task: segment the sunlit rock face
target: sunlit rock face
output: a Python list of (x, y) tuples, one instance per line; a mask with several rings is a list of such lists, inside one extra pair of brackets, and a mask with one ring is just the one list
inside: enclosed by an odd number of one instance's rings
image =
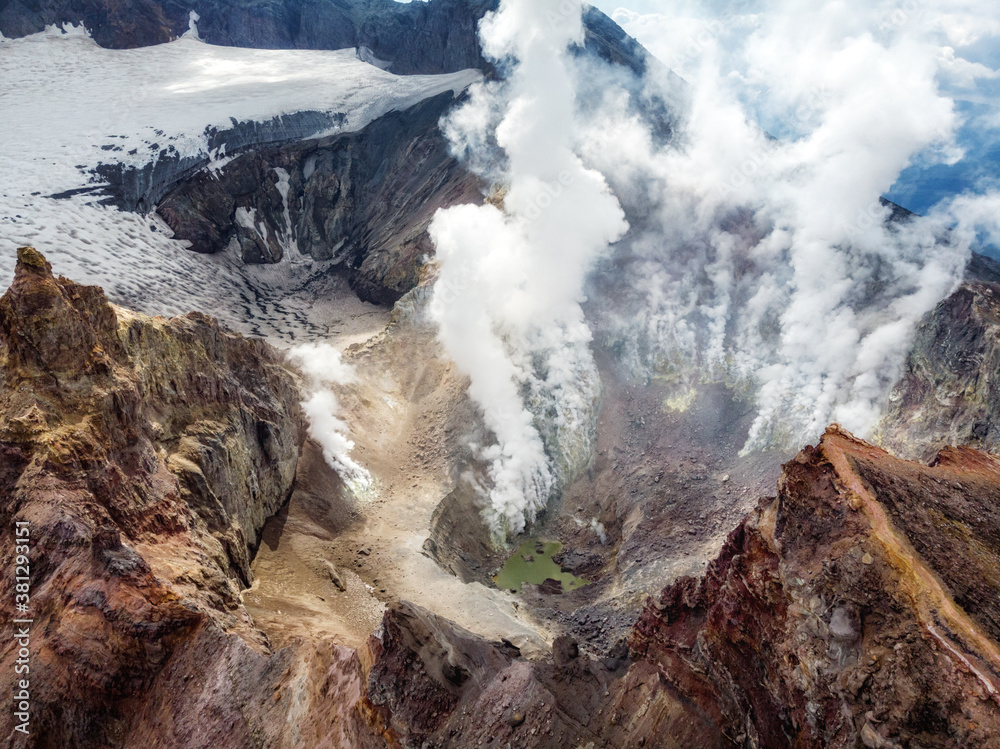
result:
[[(289, 310), (332, 300), (328, 287), (304, 291), (338, 266), (363, 299), (395, 307), (388, 330), (367, 331), (344, 354), (358, 378), (338, 395), (342, 418), (374, 483), (368, 497), (353, 496), (304, 434), (293, 377), (271, 347), (235, 336), (202, 314), (152, 319), (109, 304), (102, 291), (57, 278), (37, 251), (22, 249), (14, 285), (0, 302), (0, 521), (30, 521), (37, 544), (36, 746), (125, 747), (545, 747), (989, 747), (997, 732), (1000, 656), (998, 465), (992, 457), (951, 443), (997, 452), (998, 272), (975, 258), (968, 281), (925, 318), (878, 434), (881, 447), (934, 465), (903, 462), (835, 428), (780, 469), (796, 450), (742, 453), (755, 417), (751, 382), (702, 376), (695, 364), (647, 346), (640, 313), (625, 295), (649, 275), (646, 265), (629, 276), (614, 261), (602, 268), (584, 312), (596, 335), (578, 341), (581, 418), (556, 420), (540, 367), (519, 391), (559, 486), (526, 532), (565, 544), (554, 562), (588, 583), (573, 590), (551, 577), (510, 594), (494, 578), (511, 549), (484, 520), (483, 446), (495, 442), (462, 374), (441, 347), (426, 307), (440, 271), (426, 228), (438, 208), (482, 201), (486, 185), (451, 154), (439, 123), (479, 72), (420, 96), (397, 98), (355, 128), (319, 138), (341, 121), (337, 113), (302, 110), (206, 133), (210, 150), (183, 160), (101, 172), (113, 197), (137, 224), (165, 220), (176, 236), (175, 255), (151, 255), (115, 222), (103, 235), (129, 249), (127, 255), (76, 252), (80, 268), (101, 268), (151, 309), (187, 309), (193, 291), (206, 309), (225, 315), (214, 273), (224, 262), (256, 278), (309, 271), (301, 286), (246, 287), (239, 325), (268, 309), (277, 327), (289, 323)], [(193, 30), (209, 43), (267, 47), (349, 48), (338, 56), (369, 74), (492, 71), (480, 52), (475, 26), (493, 0), (144, 4), (85, 6), (58, 1), (0, 9), (0, 32), (13, 37), (52, 21), (83, 21), (103, 46), (149, 45)], [(585, 11), (583, 44), (641, 87), (646, 53), (592, 7)], [(736, 217), (733, 232), (760, 241), (747, 217)], [(674, 121), (662, 111), (656, 139), (670, 140)], [(0, 645), (0, 673), (9, 674), (13, 650)], [(340, 335), (329, 327), (309, 327), (311, 337)], [(300, 329), (290, 323), (281, 334), (300, 343)], [(87, 233), (65, 219), (66, 237)]]
[(809, 747), (986, 746), (1000, 725), (1000, 641), (998, 512), (994, 500), (1000, 487), (1000, 460), (967, 448), (943, 450), (933, 467), (897, 459), (833, 426), (816, 447), (808, 447), (784, 466), (776, 498), (765, 500), (732, 534), (702, 576), (680, 579), (647, 604), (623, 649), (595, 659), (568, 637), (555, 638), (551, 659), (526, 659), (509, 643), (490, 643), (411, 606), (392, 607), (368, 648), (373, 667), (363, 704), (369, 723), (406, 745), (474, 746), (491, 735), (527, 747), (561, 747), (588, 741), (611, 746)]
[[(85, 480), (87, 498), (108, 508), (108, 521), (132, 521), (140, 526), (183, 521), (157, 517), (156, 508), (169, 499), (180, 500), (192, 513), (190, 520), (205, 519), (202, 532), (225, 573), (245, 579), (249, 576), (249, 553), (261, 524), (286, 500), (296, 469), (299, 441), (297, 391), (278, 354), (262, 341), (251, 341), (224, 331), (215, 321), (198, 314), (173, 319), (149, 318), (109, 305), (102, 290), (55, 277), (39, 251), (21, 247), (15, 281), (0, 302), (0, 329), (3, 335), (4, 409), (13, 449), (28, 469), (44, 472), (60, 465), (54, 477), (62, 481)], [(8, 479), (15, 513), (24, 500), (18, 488), (31, 489), (23, 473)], [(95, 473), (95, 460), (109, 464)]]
[[(292, 673), (313, 668), (298, 654), (274, 655), (242, 606), (240, 589), (251, 582), (250, 564), (263, 523), (288, 499), (296, 473), (301, 435), (298, 392), (279, 355), (264, 342), (245, 340), (198, 313), (171, 319), (145, 317), (109, 304), (102, 290), (57, 277), (38, 250), (20, 248), (15, 281), (0, 301), (0, 516), (6, 528), (27, 521), (31, 531), (32, 733), (28, 746), (244, 746), (241, 734), (268, 732), (267, 721), (286, 726), (287, 706), (271, 696)], [(326, 646), (326, 658), (341, 663), (345, 689), (357, 688), (355, 655)], [(13, 676), (17, 647), (9, 640), (0, 651), (5, 683)], [(239, 726), (232, 721), (240, 706), (258, 700), (267, 707)], [(165, 719), (165, 713), (194, 715), (208, 703), (219, 712), (180, 724)], [(3, 545), (3, 563), (13, 570), (14, 544)], [(13, 576), (5, 576), (0, 588), (12, 600)], [(0, 730), (10, 735), (12, 715), (6, 712)], [(230, 743), (212, 742), (225, 734)]]
[(816, 447), (808, 447), (784, 467), (777, 495), (740, 525), (702, 578), (679, 580), (646, 608), (630, 640), (633, 656), (656, 662), (670, 685), (694, 699), (738, 745), (778, 747), (988, 746), (1000, 723), (1000, 656), (997, 602), (999, 546), (995, 497), (1000, 486), (1000, 462), (968, 448), (943, 450), (933, 467), (902, 461), (833, 427)]

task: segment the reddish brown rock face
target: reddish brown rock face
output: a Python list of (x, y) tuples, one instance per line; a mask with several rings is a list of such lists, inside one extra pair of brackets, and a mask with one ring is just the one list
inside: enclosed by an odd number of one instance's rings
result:
[[(467, 747), (496, 736), (495, 746), (556, 747), (587, 745), (606, 747), (881, 747), (996, 747), (1000, 731), (1000, 555), (1000, 460), (967, 448), (945, 448), (931, 466), (897, 459), (833, 426), (816, 447), (809, 447), (784, 466), (776, 495), (740, 524), (701, 578), (682, 578), (646, 606), (630, 637), (630, 658), (617, 664), (590, 659), (564, 638), (557, 639), (553, 661), (533, 662), (455, 630), (439, 620), (406, 607), (390, 610), (379, 638), (371, 642), (372, 669), (366, 699), (370, 720), (401, 746)], [(448, 680), (446, 671), (466, 676)]]
[[(102, 368), (106, 371), (111, 362), (98, 344), (98, 336), (117, 350), (111, 353), (122, 353), (113, 332), (117, 321), (101, 290), (94, 287), (84, 287), (53, 277), (51, 267), (37, 251), (29, 247), (18, 249), (19, 271), (12, 286), (0, 301), (0, 326), (7, 349), (8, 367), (21, 364), (25, 375), (30, 377), (29, 370), (45, 371), (55, 376), (91, 374)], [(31, 326), (23, 326), (23, 320), (31, 320)]]
[(833, 428), (816, 448), (807, 448), (785, 467), (776, 497), (738, 527), (702, 580), (681, 580), (647, 608), (632, 634), (632, 649), (637, 658), (655, 662), (677, 689), (692, 696), (737, 743), (765, 747), (992, 747), (1000, 734), (1000, 658), (995, 625), (997, 531), (996, 500), (1000, 493), (1000, 465), (992, 458), (968, 449), (946, 451), (934, 468), (902, 461)]
[(371, 640), (368, 650), (373, 663), (362, 708), (371, 729), (383, 736), (389, 747), (517, 747), (525, 749), (559, 749), (565, 747), (687, 747), (697, 745), (712, 749), (732, 746), (703, 712), (661, 679), (654, 664), (639, 661), (628, 672), (574, 652), (565, 640), (556, 641), (557, 656), (554, 660), (530, 661), (505, 642), (491, 643), (405, 602), (389, 609), (379, 634)]
[[(508, 642), (490, 642), (410, 603), (396, 602), (361, 654), (337, 644), (331, 633), (293, 627), (277, 652), (242, 604), (262, 526), (289, 498), (300, 460), (299, 393), (274, 350), (227, 332), (201, 314), (168, 320), (142, 317), (110, 305), (100, 290), (57, 278), (37, 251), (24, 248), (13, 287), (0, 300), (0, 524), (11, 541), (16, 522), (30, 527), (31, 737), (14, 734), (11, 712), (2, 713), (0, 733), (10, 747), (242, 747), (373, 749), (380, 747), (516, 747), (524, 749), (667, 747), (671, 749), (952, 748), (1000, 746), (1000, 460), (968, 448), (945, 448), (930, 465), (902, 461), (835, 428), (783, 467), (776, 498), (765, 501), (730, 534), (719, 555), (700, 578), (682, 578), (646, 605), (628, 640), (595, 659), (593, 643), (555, 637), (552, 656), (527, 658)], [(13, 601), (15, 544), (0, 546), (0, 597)], [(12, 685), (18, 646), (9, 638), (0, 642), (2, 689)], [(326, 493), (312, 498), (307, 471), (299, 471), (301, 491), (326, 513)], [(0, 627), (9, 633), (14, 616), (4, 604)]]
[[(307, 651), (273, 654), (243, 607), (239, 588), (251, 581), (250, 561), (262, 524), (287, 500), (294, 479), (299, 450), (299, 393), (276, 353), (264, 343), (245, 340), (199, 314), (168, 320), (138, 316), (110, 305), (101, 290), (56, 278), (38, 251), (22, 247), (15, 282), (0, 301), (0, 494), (2, 630), (11, 632), (16, 521), (30, 527), (30, 651), (31, 735), (14, 734), (11, 710), (2, 712), (0, 731), (6, 745), (48, 747), (205, 747), (294, 746), (305, 735), (309, 745), (349, 745), (350, 724), (343, 718), (360, 696), (360, 664), (354, 651), (319, 642)], [(0, 645), (0, 680), (9, 694), (18, 647), (6, 635)], [(328, 701), (290, 724), (288, 710), (308, 708), (319, 693)]]

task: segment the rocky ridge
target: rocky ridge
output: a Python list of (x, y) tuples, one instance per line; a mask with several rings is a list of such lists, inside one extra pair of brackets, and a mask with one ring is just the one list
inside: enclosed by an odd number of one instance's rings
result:
[(732, 534), (702, 577), (682, 578), (649, 602), (632, 631), (628, 649), (599, 660), (585, 656), (570, 637), (555, 639), (552, 660), (528, 662), (506, 643), (487, 644), (406, 605), (394, 607), (369, 647), (373, 664), (364, 703), (369, 720), (393, 746), (646, 747), (869, 747), (993, 747), (1000, 727), (1000, 638), (996, 608), (1000, 546), (995, 498), (1000, 487), (1000, 461), (965, 447), (944, 450), (933, 466), (901, 461), (833, 426), (816, 447), (808, 447), (784, 467), (776, 498), (766, 500)]
[(995, 499), (1000, 485), (1000, 461), (967, 448), (946, 448), (932, 466), (901, 461), (833, 426), (816, 447), (808, 447), (784, 467), (776, 499), (767, 501), (737, 528), (703, 578), (679, 580), (645, 609), (630, 641), (634, 657), (656, 661), (666, 681), (687, 695), (740, 745), (770, 747), (995, 747), (1000, 718), (1000, 652), (996, 622), (998, 529)]
[[(291, 705), (309, 703), (314, 689), (326, 694), (360, 694), (360, 665), (354, 652), (326, 642), (314, 643), (308, 652), (271, 652), (266, 636), (254, 626), (241, 601), (262, 524), (288, 500), (295, 478), (302, 435), (298, 389), (278, 354), (265, 343), (241, 338), (199, 313), (172, 319), (148, 318), (109, 304), (101, 290), (58, 278), (38, 251), (21, 247), (15, 280), (0, 302), (0, 513), (5, 528), (23, 520), (30, 526), (32, 734), (25, 743), (12, 730), (12, 714), (5, 711), (0, 728), (6, 746), (77, 747), (258, 745), (294, 746), (296, 735), (316, 734), (311, 746), (352, 729), (342, 721), (330, 722), (342, 703), (328, 703), (287, 731)], [(13, 544), (3, 546), (2, 595), (13, 601)], [(13, 678), (16, 647), (9, 638), (0, 647), (3, 679)], [(5, 605), (0, 624), (8, 629), (12, 615)]]
[[(277, 0), (273, 2), (250, 2), (246, 0), (128, 0), (120, 3), (103, 0), (43, 0), (31, 3), (20, 0), (0, 0), (0, 32), (11, 39), (42, 31), (48, 24), (83, 24), (100, 45), (111, 48), (133, 48), (168, 42), (187, 32), (194, 12), (200, 37), (210, 44), (269, 49), (357, 49), (364, 58), (400, 75), (448, 73), (470, 68), (491, 69), (481, 52), (477, 38), (478, 22), (485, 13), (498, 7), (498, 0), (437, 0), (415, 3), (399, 3), (392, 0)], [(598, 9), (589, 7), (585, 15), (586, 47), (604, 58), (642, 73), (648, 62), (647, 52)]]
[[(22, 247), (15, 282), (0, 302), (0, 508), (3, 522), (28, 521), (32, 530), (33, 697), (35, 734), (19, 744), (5, 716), (6, 746), (157, 747), (568, 747), (993, 747), (1000, 728), (1000, 509), (1000, 460), (967, 447), (942, 449), (930, 465), (901, 460), (834, 427), (783, 467), (777, 491), (738, 525), (702, 574), (676, 579), (614, 641), (562, 616), (556, 598), (578, 607), (601, 586), (564, 596), (527, 585), (520, 604), (550, 622), (551, 650), (524, 651), (509, 640), (482, 637), (405, 600), (391, 601), (376, 632), (358, 650), (338, 643), (336, 624), (296, 627), (297, 610), (270, 611), (266, 600), (243, 604), (263, 526), (270, 562), (254, 567), (276, 574), (281, 545), (314, 553), (285, 529), (295, 523), (327, 548), (357, 524), (349, 504), (329, 505), (343, 486), (310, 448), (300, 461), (302, 437), (295, 380), (269, 346), (228, 333), (203, 315), (148, 319), (109, 304), (100, 290), (57, 278), (37, 251)], [(635, 474), (621, 528), (608, 521), (618, 559), (579, 548), (564, 557), (584, 560), (596, 579), (637, 560), (630, 556), (642, 523), (669, 537), (661, 520), (636, 518), (636, 495), (673, 478)], [(325, 568), (331, 592), (303, 597), (319, 616), (325, 596), (360, 594), (371, 549), (362, 548), (349, 575), (340, 556)], [(0, 648), (0, 673), (12, 674), (13, 645)], [(0, 595), (11, 596), (10, 574), (0, 577)]]
[(188, 31), (192, 12), (196, 14), (199, 36), (210, 44), (269, 49), (327, 49), (366, 48), (372, 58), (390, 62), (392, 71), (398, 74), (451, 72), (484, 65), (475, 36), (476, 21), (491, 6), (491, 0), (435, 0), (431, 3), (401, 4), (386, 0), (283, 0), (263, 3), (244, 0), (195, 0), (191, 2), (172, 0), (128, 0), (123, 2), (52, 0), (28, 3), (17, 0), (4, 0), (0, 5), (0, 34), (12, 38), (42, 31), (49, 24), (82, 23), (101, 46), (126, 49), (168, 42)]

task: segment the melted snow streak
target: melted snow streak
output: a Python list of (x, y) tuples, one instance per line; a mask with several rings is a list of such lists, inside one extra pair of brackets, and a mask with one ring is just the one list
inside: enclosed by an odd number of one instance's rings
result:
[[(338, 127), (315, 136), (358, 130), (390, 110), (404, 109), (444, 91), (461, 91), (480, 76), (475, 70), (440, 76), (396, 76), (358, 60), (353, 50), (329, 52), (241, 49), (205, 45), (192, 35), (164, 45), (134, 50), (102, 50), (81, 29), (50, 30), (18, 40), (0, 40), (0, 111), (4, 112), (0, 147), (0, 288), (11, 282), (17, 245), (33, 244), (43, 251), (58, 273), (104, 287), (113, 301), (150, 314), (173, 315), (195, 310), (214, 315), (236, 330), (290, 342), (330, 336), (330, 295), (343, 292), (344, 284), (329, 275), (330, 266), (292, 252), (276, 266), (246, 266), (228, 252), (208, 257), (190, 253), (155, 216), (142, 217), (99, 204), (94, 167), (111, 162), (141, 167), (165, 149), (182, 157), (209, 157), (207, 129), (231, 128), (233, 121), (266, 121), (283, 114), (312, 110), (337, 115)], [(61, 200), (46, 196), (72, 193)]]

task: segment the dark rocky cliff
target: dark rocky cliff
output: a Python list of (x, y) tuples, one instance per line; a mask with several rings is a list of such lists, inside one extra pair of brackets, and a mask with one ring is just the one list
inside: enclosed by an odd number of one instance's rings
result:
[[(202, 171), (170, 190), (156, 209), (180, 238), (190, 241), (195, 252), (219, 252), (235, 239), (245, 263), (276, 263), (293, 242), (298, 251), (319, 260), (335, 260), (351, 270), (352, 285), (364, 300), (391, 304), (416, 284), (423, 256), (434, 251), (425, 230), (438, 207), (481, 200), (483, 186), (449, 154), (447, 143), (436, 123), (454, 101), (450, 92), (428, 100), (404, 112), (391, 112), (357, 133), (290, 144), (278, 148), (255, 150), (236, 158), (217, 173)], [(253, 229), (238, 221), (238, 214), (253, 216)]]
[(992, 453), (1000, 453), (1000, 384), (996, 376), (1000, 363), (1000, 263), (974, 253), (968, 268), (965, 282), (924, 317), (917, 328), (903, 374), (893, 391), (876, 433), (877, 442), (901, 457), (930, 460), (946, 445), (966, 445)]
[(12, 38), (41, 31), (48, 24), (83, 23), (100, 45), (111, 48), (133, 48), (171, 41), (188, 30), (190, 11), (197, 13), (199, 34), (207, 43), (254, 48), (317, 49), (339, 49), (366, 46), (377, 58), (393, 62), (392, 71), (400, 74), (453, 72), (461, 69), (484, 67), (475, 36), (476, 22), (491, 5), (491, 0), (442, 0), (405, 4), (385, 0), (165, 0), (1, 0), (0, 5), (0, 33)]
[[(497, 0), (432, 0), (428, 2), (399, 3), (387, 0), (0, 0), (0, 33), (11, 38), (39, 32), (48, 24), (83, 23), (100, 45), (112, 48), (132, 48), (171, 41), (187, 31), (191, 10), (199, 15), (198, 27), (201, 38), (210, 43), (229, 46), (287, 49), (325, 49), (366, 48), (376, 59), (388, 62), (390, 71), (399, 74), (455, 72), (467, 68), (488, 69), (477, 40), (478, 20), (497, 5)], [(601, 12), (591, 7), (586, 14), (587, 46), (605, 58), (639, 70), (645, 69), (646, 52)]]
[[(180, 156), (172, 146), (160, 150), (153, 159), (141, 167), (129, 166), (116, 162), (97, 165), (96, 172), (105, 183), (93, 191), (106, 194), (104, 201), (127, 211), (146, 213), (154, 209), (168, 191), (180, 182), (191, 178), (211, 162), (207, 156)], [(271, 148), (308, 139), (343, 123), (344, 115), (313, 111), (304, 111), (279, 116), (263, 122), (232, 122), (232, 127), (220, 130), (210, 128), (205, 132), (208, 152), (234, 155), (254, 150)]]

